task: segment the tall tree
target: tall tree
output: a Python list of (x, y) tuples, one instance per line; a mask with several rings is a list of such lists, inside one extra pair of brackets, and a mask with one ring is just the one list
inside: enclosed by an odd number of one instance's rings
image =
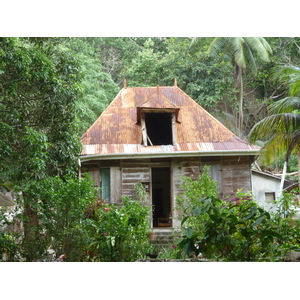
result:
[[(242, 136), (243, 123), (244, 119), (243, 112), (244, 87), (243, 80), (243, 74), (247, 68), (255, 75), (257, 71), (257, 60), (260, 59), (264, 61), (269, 61), (269, 56), (272, 52), (272, 51), (268, 43), (264, 38), (258, 37), (216, 37), (210, 44), (208, 51), (213, 56), (217, 56), (221, 53), (224, 53), (224, 58), (230, 60), (234, 67), (234, 71), (233, 75), (235, 80), (235, 85), (239, 92), (239, 113), (238, 124), (237, 128), (239, 136)], [(193, 43), (197, 43), (197, 38), (195, 38)], [(257, 59), (255, 59), (256, 55)]]
[(287, 88), (289, 96), (283, 99), (277, 101), (270, 105), (270, 115), (259, 122), (251, 129), (249, 136), (249, 141), (254, 142), (258, 140), (264, 141), (265, 143), (262, 154), (264, 159), (269, 162), (275, 158), (285, 154), (285, 162), (281, 188), (282, 188), (285, 175), (286, 168), (289, 158), (292, 153), (298, 153), (298, 170), (299, 190), (300, 188), (300, 97), (300, 68), (293, 66), (280, 66), (274, 74), (274, 79), (282, 84)]
[[(101, 40), (99, 41), (100, 38), (77, 38), (73, 37), (62, 40), (62, 44), (67, 48), (74, 52), (74, 56), (79, 59), (79, 64), (83, 79), (81, 83), (82, 88), (82, 92), (76, 101), (79, 132), (82, 134), (88, 129), (119, 91), (117, 84), (113, 80), (110, 74), (103, 70), (102, 62), (102, 58), (99, 54), (99, 47)], [(113, 64), (109, 65), (113, 68)], [(116, 65), (121, 64), (116, 62)], [(118, 60), (117, 56), (115, 59)]]
[(159, 84), (163, 81), (163, 76), (161, 76), (163, 70), (162, 67), (162, 52), (158, 52), (154, 51), (155, 42), (150, 38), (145, 41), (145, 42), (141, 51), (138, 52), (135, 58), (131, 61), (131, 65), (127, 68), (127, 76), (130, 82), (131, 86), (143, 86)]
[(34, 255), (30, 250), (31, 243), (39, 243), (39, 237), (35, 232), (38, 221), (38, 216), (35, 210), (35, 205), (25, 193), (26, 187), (34, 180), (38, 180), (52, 176), (62, 176), (66, 174), (76, 174), (78, 167), (78, 160), (81, 148), (77, 132), (75, 103), (80, 90), (80, 84), (81, 76), (78, 62), (74, 54), (62, 47), (56, 39), (48, 38), (0, 38), (0, 45), (0, 163), (0, 184), (8, 182), (16, 189), (23, 191), (23, 204), (25, 215), (24, 224), (25, 239), (29, 248), (27, 250), (28, 255)]

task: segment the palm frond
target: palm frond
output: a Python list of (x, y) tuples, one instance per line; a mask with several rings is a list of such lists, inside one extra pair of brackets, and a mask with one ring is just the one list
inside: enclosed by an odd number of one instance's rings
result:
[(273, 103), (269, 106), (269, 111), (271, 114), (282, 113), (291, 113), (296, 110), (300, 110), (300, 98), (296, 97), (286, 97), (286, 98), (279, 100)]
[(292, 140), (290, 142), (286, 156), (287, 156), (287, 159), (294, 151), (294, 153), (298, 153), (300, 150), (300, 129), (295, 132), (294, 133)]
[(270, 46), (266, 40), (264, 38), (260, 37), (244, 37), (245, 41), (249, 46), (252, 51), (252, 52), (256, 52), (257, 56), (262, 60), (265, 61), (269, 61), (270, 59), (269, 55), (272, 54), (272, 50)]
[(261, 161), (267, 165), (271, 164), (274, 160), (274, 159), (279, 157), (286, 156), (287, 150), (288, 149), (290, 140), (285, 134), (281, 133), (282, 134), (273, 135), (270, 139), (265, 142), (265, 146), (262, 148), (261, 157)]
[(230, 38), (230, 44), (231, 52), (234, 58), (235, 63), (241, 68), (245, 69), (246, 68), (245, 51), (244, 44), (245, 42), (243, 38), (239, 37), (234, 37)]
[(288, 113), (284, 114), (276, 114), (265, 118), (253, 126), (249, 134), (248, 138), (249, 142), (254, 143), (259, 140), (266, 142), (274, 136), (282, 134), (288, 136), (293, 136), (296, 131), (300, 128), (300, 115), (293, 113)]
[(283, 114), (275, 114), (265, 118), (256, 124), (251, 130), (249, 134), (248, 140), (253, 143), (257, 142), (259, 140), (263, 141), (264, 143), (262, 154), (262, 159), (269, 163), (273, 159), (280, 156), (285, 155), (287, 161), (292, 152), (300, 150), (300, 114), (294, 113), (285, 113)]
[(296, 96), (300, 97), (300, 75), (299, 78), (295, 78), (293, 82), (291, 83), (290, 87), (289, 92), (291, 96)]
[(242, 37), (216, 37), (211, 43), (209, 47), (209, 53), (213, 56), (217, 56), (220, 52), (227, 53), (232, 57), (236, 65), (243, 69), (249, 67), (252, 71), (256, 72), (256, 61), (254, 57), (254, 53), (261, 59), (265, 61), (269, 61), (269, 55), (272, 51), (270, 46), (264, 38)]
[(273, 69), (272, 74), (272, 80), (276, 83), (281, 83), (286, 89), (289, 93), (290, 96), (299, 96), (300, 98), (300, 68), (299, 68), (295, 66), (282, 65)]
[(215, 37), (211, 43), (210, 44), (208, 49), (208, 53), (212, 56), (217, 57), (219, 53), (223, 51), (226, 46), (228, 42), (228, 38), (224, 37)]
[(249, 67), (252, 73), (255, 75), (257, 74), (257, 68), (256, 61), (251, 50), (251, 49), (247, 43), (245, 43), (243, 44), (244, 52), (243, 50), (244, 55), (245, 65)]

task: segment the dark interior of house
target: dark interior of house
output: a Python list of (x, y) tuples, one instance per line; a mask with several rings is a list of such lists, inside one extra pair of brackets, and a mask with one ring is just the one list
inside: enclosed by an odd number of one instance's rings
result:
[(147, 134), (153, 145), (172, 145), (172, 127), (171, 118), (173, 116), (169, 113), (146, 113), (145, 116), (145, 120), (147, 132)]
[(170, 217), (171, 212), (170, 191), (170, 167), (159, 168), (152, 168), (152, 194), (153, 214), (153, 227), (167, 227), (171, 226), (171, 221)]

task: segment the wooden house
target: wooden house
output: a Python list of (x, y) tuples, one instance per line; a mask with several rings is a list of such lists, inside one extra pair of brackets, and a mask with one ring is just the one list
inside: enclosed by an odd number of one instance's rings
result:
[(155, 205), (150, 226), (154, 228), (178, 227), (180, 223), (176, 218), (177, 213), (174, 209), (176, 196), (183, 192), (180, 187), (183, 175), (196, 178), (200, 175), (204, 165), (209, 165), (212, 178), (218, 182), (220, 196), (224, 196), (241, 189), (251, 192), (251, 172), (250, 167), (254, 157), (258, 154), (260, 149), (240, 139), (205, 110), (177, 86), (175, 81), (175, 86), (159, 87), (123, 87), (116, 97), (88, 130), (84, 134), (81, 139), (83, 146), (81, 157), (81, 172), (89, 172), (101, 190), (101, 196), (106, 202), (118, 203), (122, 195), (136, 199), (136, 194), (134, 188), (135, 183), (141, 182), (149, 193), (149, 203)]

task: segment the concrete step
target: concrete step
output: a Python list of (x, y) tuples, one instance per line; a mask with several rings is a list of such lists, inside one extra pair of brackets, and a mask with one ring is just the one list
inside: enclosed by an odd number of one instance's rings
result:
[(174, 241), (174, 229), (169, 229), (171, 228), (165, 229), (158, 229), (154, 228), (152, 231), (154, 235), (153, 239), (151, 240), (150, 238), (150, 243), (154, 245), (157, 245), (166, 246), (173, 243)]

